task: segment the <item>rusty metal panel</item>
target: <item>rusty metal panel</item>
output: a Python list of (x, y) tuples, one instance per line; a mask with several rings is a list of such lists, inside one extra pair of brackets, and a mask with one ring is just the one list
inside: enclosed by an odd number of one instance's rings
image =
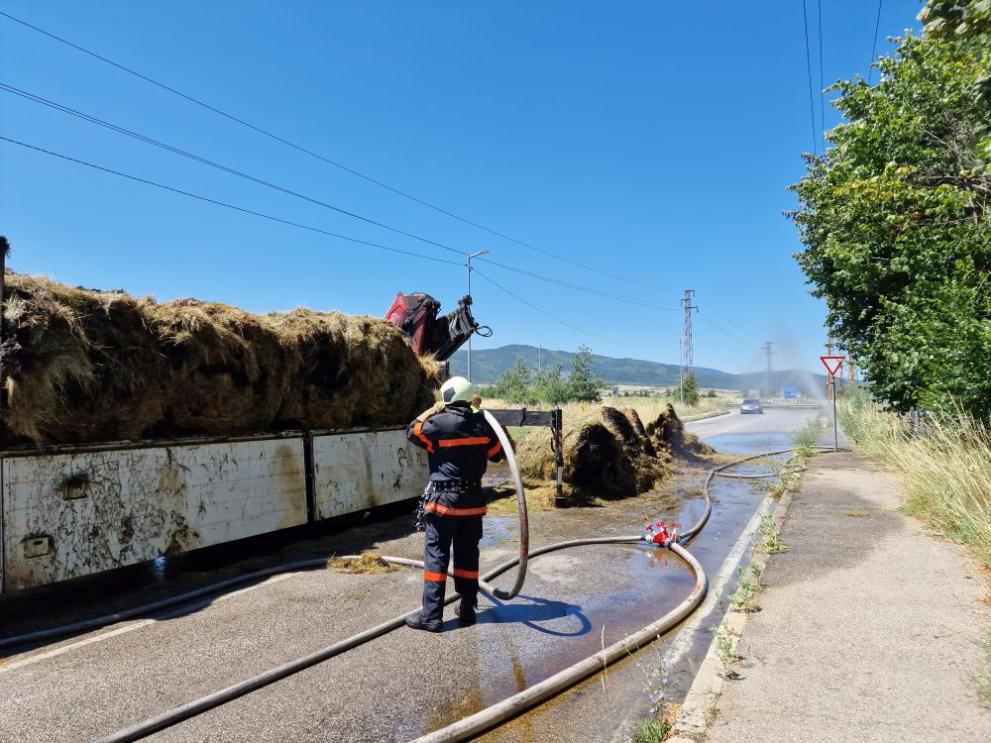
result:
[(153, 559), (164, 554), (173, 554), (306, 523), (306, 499), (302, 440), (298, 438), (20, 457), (2, 460), (4, 590), (41, 585)]
[(408, 442), (402, 429), (326, 436), (314, 436), (313, 443), (315, 509), (316, 518), (322, 519), (346, 514), (419, 496), (425, 486), (428, 472), (425, 453)]

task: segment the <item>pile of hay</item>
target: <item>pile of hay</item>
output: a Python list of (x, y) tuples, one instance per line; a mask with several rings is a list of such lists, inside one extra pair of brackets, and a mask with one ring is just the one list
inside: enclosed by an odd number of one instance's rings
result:
[(122, 291), (100, 291), (69, 287), (42, 277), (7, 273), (3, 310), (3, 382), (8, 406), (0, 427), (0, 443), (84, 443), (189, 435), (237, 435), (295, 429), (320, 429), (405, 423), (433, 402), (438, 373), (431, 363), (417, 358), (398, 329), (383, 320), (304, 310), (260, 316), (230, 306), (189, 299), (160, 304), (149, 298), (135, 298)]
[(363, 551), (358, 559), (333, 558), (327, 562), (327, 568), (339, 572), (351, 574), (383, 574), (399, 570), (399, 566), (385, 561), (380, 553), (370, 551)]
[[(667, 405), (653, 422), (645, 426), (635, 409), (620, 410), (606, 406), (599, 409), (598, 421), (593, 416), (583, 420), (566, 432), (564, 438), (564, 471), (565, 493), (573, 503), (586, 503), (598, 499), (619, 499), (647, 492), (670, 473), (673, 457), (696, 459), (711, 453), (712, 449), (685, 430), (672, 406)], [(555, 476), (554, 456), (550, 448), (550, 435), (531, 435), (521, 442), (517, 455), (525, 482), (531, 488), (544, 489)]]

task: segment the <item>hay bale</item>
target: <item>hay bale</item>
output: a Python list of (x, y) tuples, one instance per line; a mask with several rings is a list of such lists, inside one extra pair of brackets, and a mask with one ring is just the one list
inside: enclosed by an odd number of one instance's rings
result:
[(418, 358), (395, 327), (382, 320), (300, 310), (285, 314), (260, 316), (226, 305), (188, 299), (160, 304), (149, 298), (136, 299), (119, 290), (108, 292), (63, 286), (46, 278), (10, 273), (4, 300), (3, 370), (8, 409), (0, 428), (0, 443), (85, 443), (185, 435), (237, 435), (300, 428), (341, 428), (405, 423), (433, 401), (438, 382), (436, 365)]
[(382, 320), (363, 316), (347, 316), (337, 312), (320, 313), (298, 308), (293, 312), (269, 316), (277, 329), (288, 358), (287, 371), (293, 393), (285, 396), (279, 419), (287, 426), (314, 428), (338, 428), (406, 423), (434, 402), (434, 390), (439, 384), (437, 367), (430, 362), (417, 359), (399, 329)]
[(668, 404), (646, 428), (646, 433), (658, 450), (666, 451), (675, 456), (691, 459), (696, 459), (714, 453), (714, 449), (703, 442), (695, 435), (684, 430), (684, 425), (677, 415), (672, 405)]
[[(601, 411), (603, 421), (620, 443), (636, 476), (638, 492), (646, 492), (653, 488), (656, 482), (661, 479), (666, 472), (663, 460), (658, 458), (656, 450), (646, 435), (642, 436), (629, 415), (609, 406), (604, 406)], [(638, 422), (639, 418), (635, 411), (630, 411)]]
[(570, 487), (572, 497), (579, 500), (599, 498), (616, 499), (634, 496), (638, 493), (637, 475), (633, 463), (619, 440), (605, 425), (598, 423), (587, 423), (575, 432), (565, 450), (565, 463), (564, 478)]
[[(668, 405), (652, 423), (645, 427), (637, 411), (631, 408), (621, 412), (611, 407), (598, 408), (565, 420), (564, 453), (565, 465), (564, 474), (565, 494), (576, 504), (591, 502), (598, 498), (614, 499), (634, 496), (650, 490), (671, 471), (669, 464), (672, 456), (702, 456), (712, 450), (685, 431), (673, 408)], [(516, 452), (527, 488), (550, 488), (556, 472), (549, 431), (539, 429), (522, 439)]]
[(657, 456), (657, 451), (649, 437), (638, 413), (634, 408), (626, 408), (623, 412), (627, 419), (639, 438), (644, 452), (652, 457)]

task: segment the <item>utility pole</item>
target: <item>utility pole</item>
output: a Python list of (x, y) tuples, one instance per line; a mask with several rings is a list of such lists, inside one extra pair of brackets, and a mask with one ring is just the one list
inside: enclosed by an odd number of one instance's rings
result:
[(764, 347), (767, 357), (767, 384), (768, 398), (773, 397), (773, 363), (772, 365), (773, 347), (774, 343), (770, 341), (767, 341)]
[(693, 304), (695, 289), (686, 289), (681, 302), (684, 311), (683, 332), (681, 343), (681, 403), (684, 404), (684, 393), (683, 388), (686, 379), (693, 375), (693, 343), (692, 310), (698, 310), (697, 306)]
[[(827, 376), (827, 387), (826, 389), (827, 397), (833, 397), (833, 390), (834, 380), (833, 376)], [(827, 336), (827, 341), (825, 345), (828, 355), (833, 355), (833, 349), (835, 344), (833, 342), (831, 336)]]
[[(467, 269), (467, 293), (470, 298), (471, 292), (471, 274), (472, 268), (471, 263), (472, 259), (489, 253), (489, 251), (484, 249), (468, 255), (466, 263)], [(470, 384), (472, 380), (471, 368), (472, 350), (472, 342), (471, 335), (469, 335), (468, 342), (467, 365), (467, 378)]]
[(538, 376), (541, 372), (541, 362), (542, 348), (542, 344), (538, 344)]

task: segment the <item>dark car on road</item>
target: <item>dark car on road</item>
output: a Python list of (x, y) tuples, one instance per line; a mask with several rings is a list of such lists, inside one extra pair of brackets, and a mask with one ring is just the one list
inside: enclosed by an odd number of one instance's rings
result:
[(763, 414), (763, 408), (759, 399), (752, 398), (747, 398), (742, 401), (740, 408), (740, 414)]

